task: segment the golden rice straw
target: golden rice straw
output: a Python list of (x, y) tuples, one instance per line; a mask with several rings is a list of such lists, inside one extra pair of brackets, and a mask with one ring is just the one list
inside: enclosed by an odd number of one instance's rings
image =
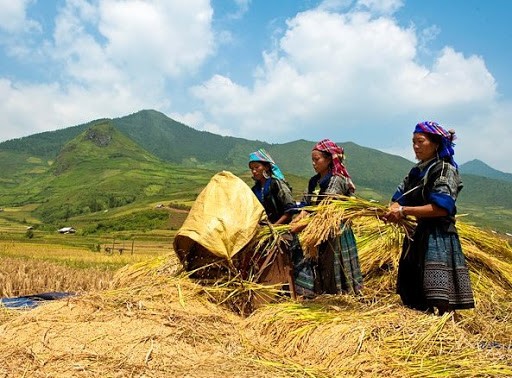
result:
[[(300, 304), (296, 303), (284, 303), (265, 307), (249, 317), (244, 330), (252, 335), (250, 342), (263, 358), (277, 358), (284, 356), (292, 361), (314, 367), (330, 376), (367, 376), (372, 377), (427, 376), (430, 369), (440, 376), (474, 376), (483, 371), (492, 376), (507, 376), (511, 369), (504, 350), (491, 355), (479, 351), (479, 335), (473, 335), (453, 321), (453, 314), (446, 314), (441, 317), (423, 314), (397, 306), (387, 304), (370, 308), (347, 296), (326, 297), (324, 301), (318, 301)], [(264, 347), (272, 344), (273, 350)]]
[(456, 225), (461, 243), (469, 243), (478, 247), (481, 251), (495, 255), (498, 255), (504, 259), (512, 263), (512, 248), (508, 241), (482, 229), (459, 220)]
[[(312, 257), (316, 257), (316, 247), (323, 242), (332, 237), (339, 236), (343, 231), (345, 227), (350, 227), (354, 222), (363, 218), (384, 219), (384, 215), (388, 212), (388, 207), (378, 203), (360, 198), (359, 197), (338, 195), (338, 196), (326, 198), (317, 206), (310, 207), (311, 212), (309, 223), (300, 236), (301, 243), (306, 250), (305, 253)], [(404, 218), (397, 224), (403, 231), (406, 236), (410, 237), (414, 228), (414, 222), (408, 218)]]

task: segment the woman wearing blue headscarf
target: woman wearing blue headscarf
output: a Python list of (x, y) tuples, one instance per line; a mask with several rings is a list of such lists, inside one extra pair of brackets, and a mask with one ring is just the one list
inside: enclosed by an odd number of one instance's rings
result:
[(290, 222), (292, 215), (289, 211), (296, 206), (292, 196), (290, 188), (286, 182), (283, 174), (271, 156), (263, 149), (259, 149), (249, 155), (249, 168), (251, 171), (253, 179), (255, 183), (252, 190), (264, 207), (270, 223), (277, 224), (285, 224)]
[(447, 131), (435, 122), (425, 121), (417, 124), (413, 134), (413, 147), (418, 163), (410, 171), (393, 196), (389, 211), (386, 216), (387, 220), (395, 222), (407, 216), (414, 216), (417, 220), (417, 225), (411, 240), (405, 238), (398, 271), (397, 292), (406, 306), (423, 311), (437, 312), (440, 316), (447, 311), (474, 308), (474, 301), (469, 274), (455, 225), (456, 199), (463, 186), (458, 171), (458, 167), (453, 158), (455, 133), (453, 130)]
[[(263, 148), (249, 154), (249, 166), (254, 182), (252, 190), (264, 208), (269, 222), (273, 224), (285, 224), (290, 222), (292, 217), (291, 211), (295, 206), (290, 187), (286, 183), (284, 175), (270, 155)], [(244, 260), (242, 271), (252, 271), (259, 283), (269, 285), (281, 285), (284, 292), (295, 298), (295, 294), (293, 278), (293, 266), (287, 252), (287, 244), (282, 244), (277, 253), (272, 253), (263, 256), (259, 254), (246, 256), (249, 258)], [(265, 303), (271, 298), (256, 297), (252, 304), (257, 308), (260, 299)]]

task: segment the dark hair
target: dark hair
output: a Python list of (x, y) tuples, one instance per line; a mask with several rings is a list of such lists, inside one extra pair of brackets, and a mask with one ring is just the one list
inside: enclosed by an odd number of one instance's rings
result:
[(272, 164), (270, 162), (262, 161), (250, 161), (249, 163), (249, 167), (251, 163), (258, 163), (264, 166), (265, 167), (265, 171), (272, 175)]
[(440, 135), (429, 133), (424, 133), (424, 134), (429, 141), (436, 144), (440, 146), (442, 143), (442, 138)]
[(321, 152), (325, 159), (326, 158), (331, 158), (332, 160), (332, 154), (330, 152), (317, 150), (317, 151)]

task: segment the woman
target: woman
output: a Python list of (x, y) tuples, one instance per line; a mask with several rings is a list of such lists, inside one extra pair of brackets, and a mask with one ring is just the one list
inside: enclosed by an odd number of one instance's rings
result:
[[(341, 224), (342, 232), (340, 236), (329, 239), (318, 246), (318, 258), (313, 260), (304, 256), (297, 239), (293, 249), (294, 273), (295, 285), (297, 293), (308, 297), (319, 294), (351, 293), (358, 294), (362, 287), (362, 279), (354, 234), (349, 226)], [(309, 181), (307, 194), (304, 200), (307, 205), (316, 205), (324, 198), (336, 195), (350, 195), (355, 191), (355, 187), (343, 163), (344, 157), (344, 150), (329, 139), (324, 139), (315, 145), (311, 154), (313, 167), (316, 173)], [(307, 226), (296, 224), (306, 213), (303, 212), (294, 220), (291, 232), (296, 234)]]
[[(263, 148), (249, 154), (249, 165), (255, 185), (251, 189), (264, 207), (269, 222), (273, 224), (286, 224), (290, 222), (292, 217), (291, 211), (295, 206), (291, 191), (280, 169), (268, 153)], [(292, 264), (285, 244), (279, 247), (278, 253), (271, 253), (264, 255), (245, 255), (242, 271), (254, 276), (259, 283), (277, 286), (281, 285), (283, 292), (295, 299)], [(273, 295), (260, 295), (253, 299), (252, 306), (256, 307), (275, 299)]]
[(386, 219), (395, 222), (409, 215), (417, 218), (417, 225), (411, 240), (405, 239), (399, 263), (397, 286), (397, 291), (406, 306), (424, 311), (436, 312), (440, 315), (451, 310), (474, 308), (474, 302), (470, 279), (455, 224), (456, 200), (462, 186), (458, 171), (458, 167), (453, 158), (455, 133), (453, 130), (447, 131), (435, 122), (427, 121), (417, 124), (413, 133), (413, 147), (418, 163), (410, 171), (393, 196)]
[(284, 176), (278, 166), (267, 152), (263, 149), (259, 149), (249, 155), (249, 166), (255, 183), (252, 190), (263, 205), (270, 223), (277, 224), (285, 224), (290, 222), (292, 215), (289, 211), (296, 206), (292, 196), (290, 188), (286, 182)]

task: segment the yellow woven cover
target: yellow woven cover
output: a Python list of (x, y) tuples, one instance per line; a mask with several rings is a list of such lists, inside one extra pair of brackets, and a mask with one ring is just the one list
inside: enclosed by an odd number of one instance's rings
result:
[(225, 259), (230, 263), (235, 255), (254, 238), (258, 230), (258, 224), (265, 216), (265, 210), (247, 184), (229, 171), (222, 171), (213, 176), (210, 181), (196, 199), (184, 223), (177, 233), (174, 240), (174, 248), (182, 263), (186, 262), (187, 255), (193, 251), (201, 250), (203, 256), (205, 250), (214, 256)]

